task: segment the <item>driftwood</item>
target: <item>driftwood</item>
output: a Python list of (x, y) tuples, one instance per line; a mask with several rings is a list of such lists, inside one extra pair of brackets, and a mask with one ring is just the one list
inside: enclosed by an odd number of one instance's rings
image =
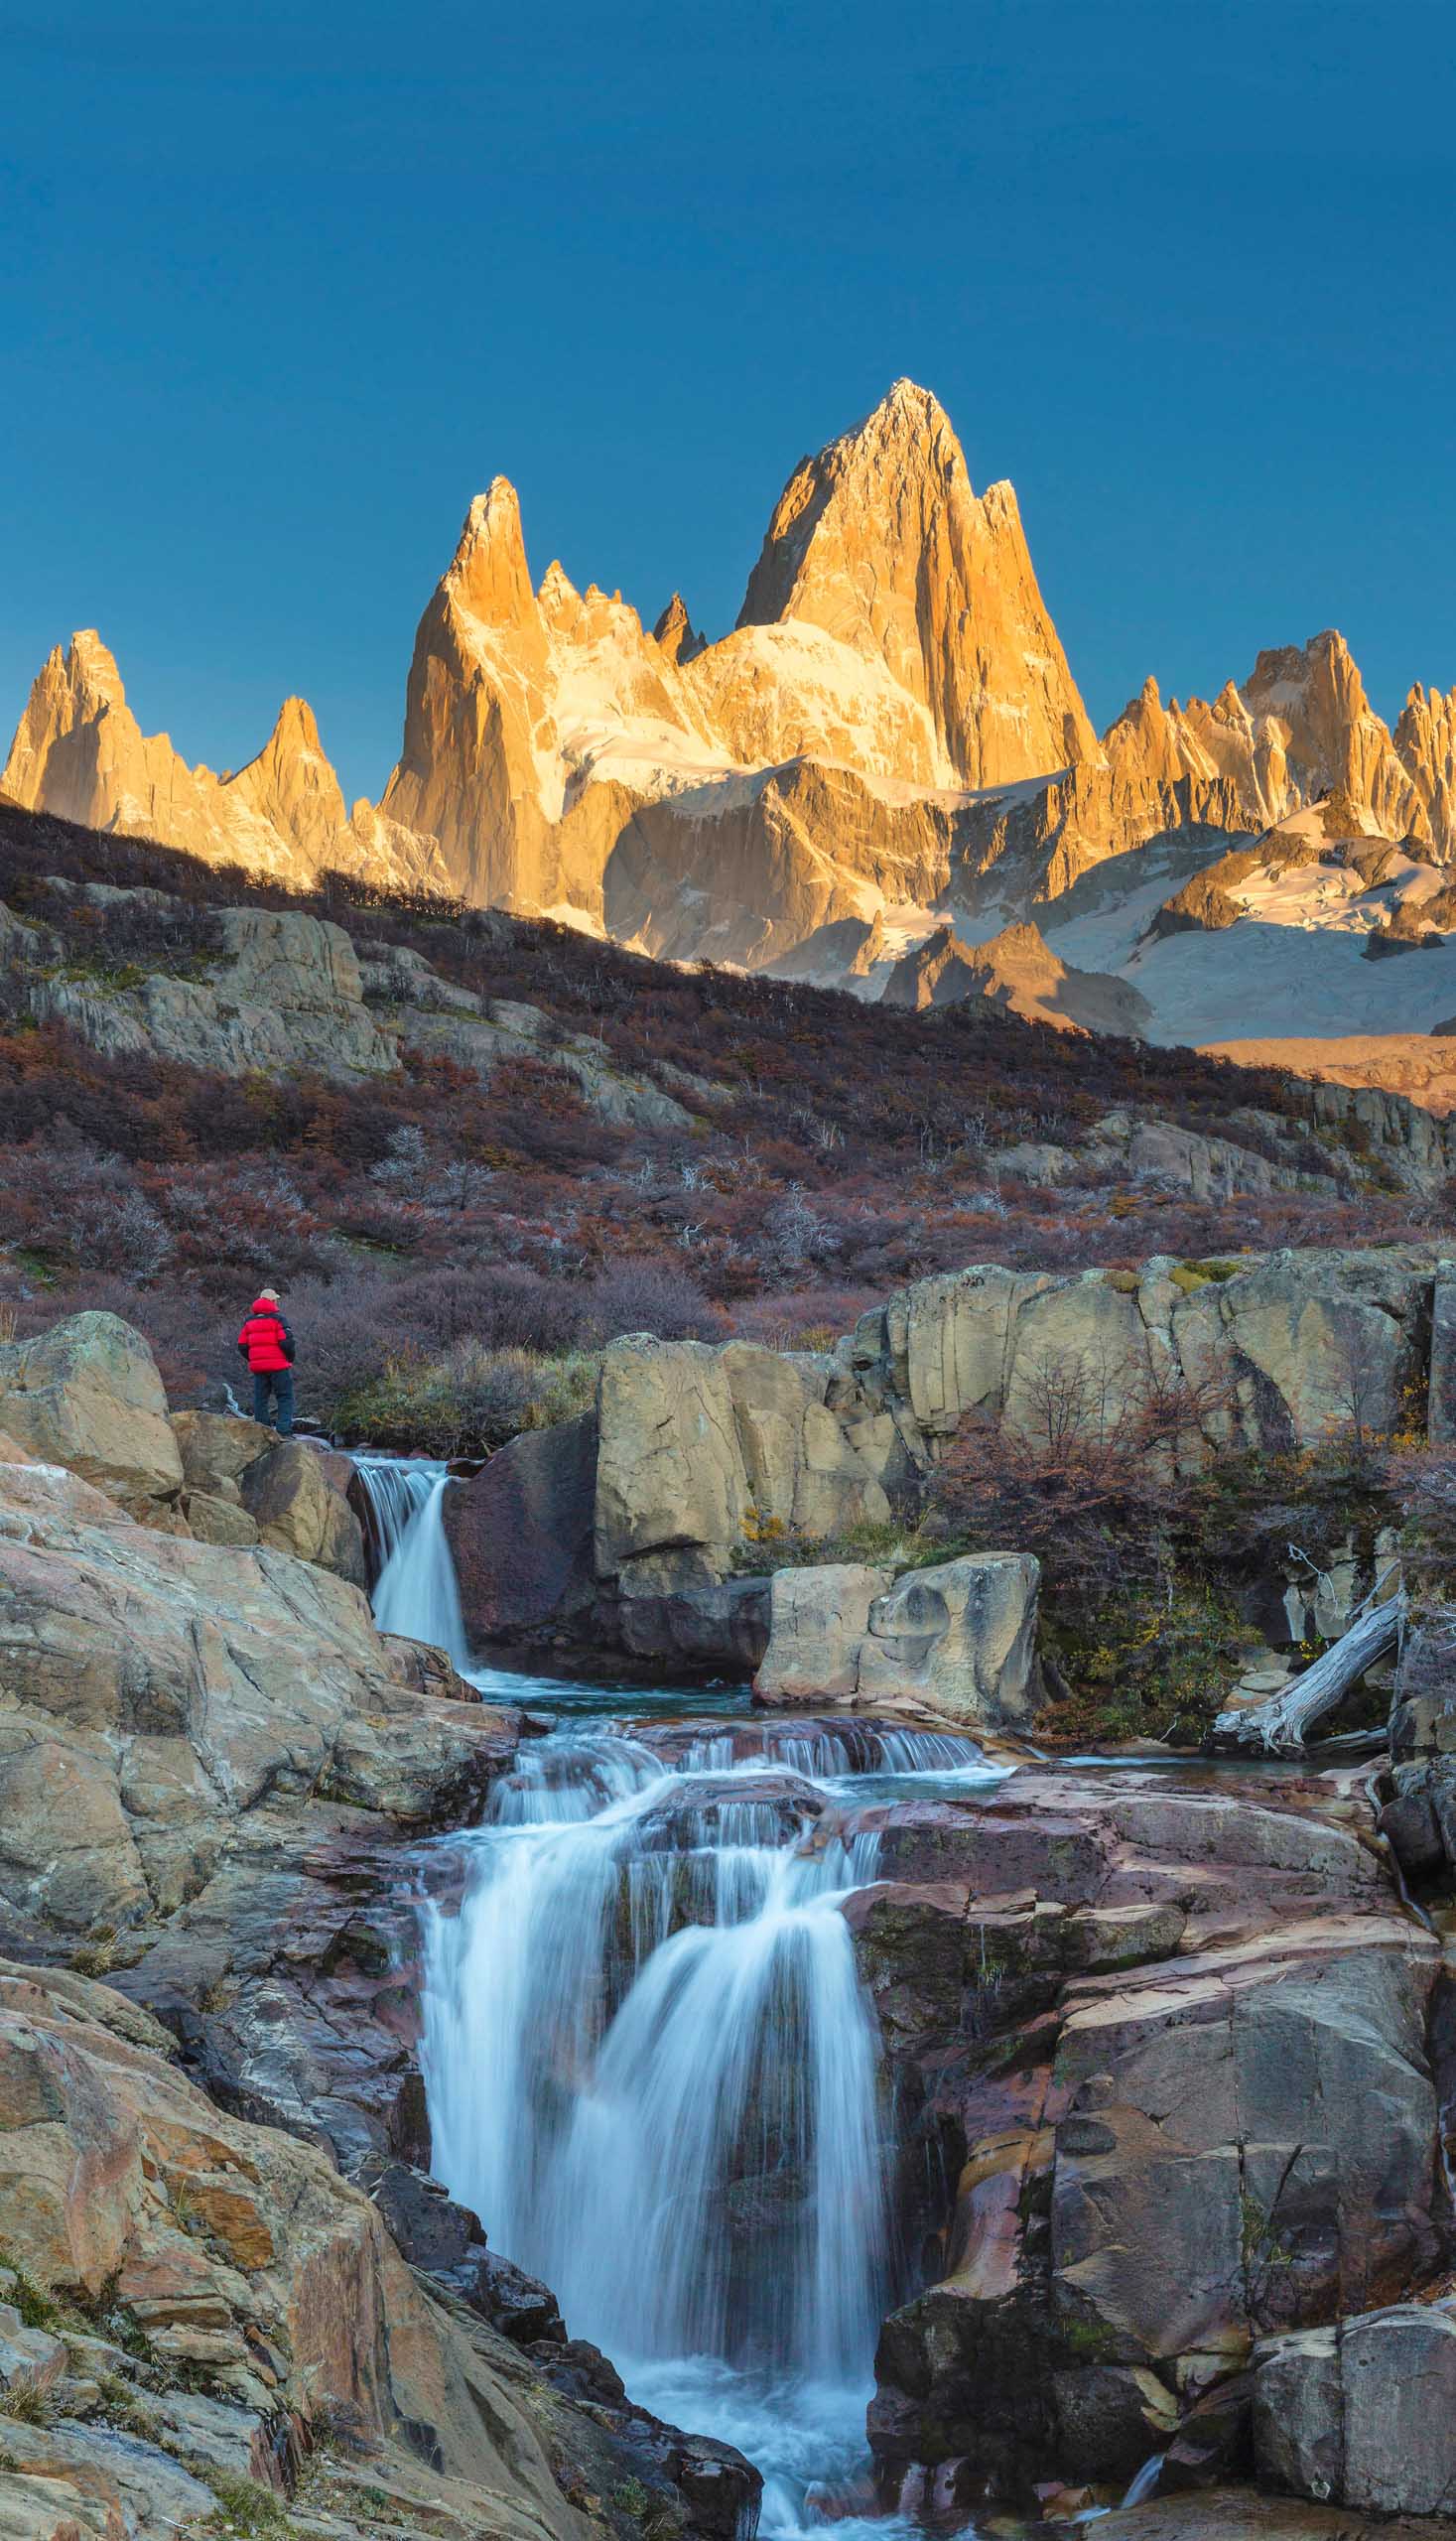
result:
[(1219, 1713), (1203, 1742), (1209, 1753), (1259, 1750), (1271, 1754), (1295, 1754), (1303, 1745), (1309, 1728), (1335, 1706), (1366, 1670), (1398, 1643), (1408, 1604), (1402, 1588), (1380, 1604), (1367, 1600), (1342, 1636), (1308, 1670), (1260, 1703)]

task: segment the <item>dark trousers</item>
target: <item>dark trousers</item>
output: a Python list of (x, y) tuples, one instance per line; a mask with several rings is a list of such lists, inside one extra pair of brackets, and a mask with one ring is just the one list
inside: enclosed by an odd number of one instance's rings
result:
[(276, 1427), (279, 1434), (286, 1437), (292, 1433), (294, 1413), (294, 1378), (290, 1368), (273, 1372), (253, 1371), (253, 1417), (260, 1424), (268, 1424), (270, 1395), (274, 1398), (277, 1407)]

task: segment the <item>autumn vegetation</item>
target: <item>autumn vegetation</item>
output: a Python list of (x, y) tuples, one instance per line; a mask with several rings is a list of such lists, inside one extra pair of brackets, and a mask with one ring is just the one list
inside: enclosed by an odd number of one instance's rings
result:
[[(713, 970), (659, 965), (563, 927), (335, 881), (309, 897), (146, 844), (0, 807), (0, 900), (62, 938), (65, 969), (123, 987), (158, 969), (200, 975), (216, 955), (216, 909), (245, 902), (302, 907), (345, 927), (358, 944), (414, 946), (451, 982), (543, 1008), (558, 1034), (591, 1034), (616, 1071), (655, 1081), (695, 1114), (692, 1129), (629, 1129), (600, 1120), (550, 1053), (497, 1064), (487, 1081), (450, 1059), (412, 1052), (392, 1078), (238, 1080), (145, 1056), (102, 1058), (65, 1027), (35, 1024), (0, 970), (0, 1310), (21, 1331), (84, 1304), (114, 1307), (148, 1331), (176, 1399), (218, 1398), (240, 1309), (264, 1276), (285, 1290), (300, 1346), (303, 1408), (350, 1435), (457, 1450), (485, 1447), (586, 1398), (594, 1352), (619, 1331), (822, 1346), (890, 1289), (918, 1275), (983, 1260), (1055, 1270), (1316, 1242), (1365, 1243), (1412, 1233), (1411, 1204), (1356, 1153), (1314, 1139), (1308, 1086), (1272, 1072), (1237, 1072), (1192, 1052), (1057, 1033), (973, 1003), (928, 1015), (864, 1006), (846, 995)], [(1194, 1203), (1188, 1193), (1084, 1170), (1054, 1189), (1023, 1182), (1000, 1157), (1025, 1141), (1075, 1146), (1115, 1107), (1221, 1136), (1236, 1102), (1277, 1116), (1308, 1140), (1309, 1161), (1344, 1176), (1335, 1192)], [(89, 903), (64, 888), (68, 880), (168, 893), (166, 902)]]

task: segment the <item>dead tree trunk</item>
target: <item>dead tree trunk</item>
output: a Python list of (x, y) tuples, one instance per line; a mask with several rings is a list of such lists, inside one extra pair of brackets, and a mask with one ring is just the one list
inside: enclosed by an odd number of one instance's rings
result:
[(1271, 1754), (1295, 1754), (1303, 1745), (1309, 1728), (1335, 1706), (1366, 1670), (1397, 1644), (1406, 1611), (1406, 1597), (1402, 1588), (1382, 1604), (1365, 1606), (1345, 1632), (1308, 1670), (1261, 1703), (1219, 1713), (1204, 1740), (1205, 1750), (1212, 1753), (1259, 1750)]

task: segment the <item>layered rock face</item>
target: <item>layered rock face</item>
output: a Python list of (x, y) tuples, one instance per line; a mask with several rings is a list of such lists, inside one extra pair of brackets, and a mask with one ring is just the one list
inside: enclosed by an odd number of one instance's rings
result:
[[(981, 1806), (939, 1803), (897, 1809), (881, 1833), (882, 1885), (850, 1902), (859, 1950), (903, 2097), (921, 2113), (904, 2168), (911, 2207), (924, 2145), (938, 2143), (955, 2191), (923, 2291), (884, 2324), (870, 2436), (894, 2481), (909, 2463), (942, 2467), (957, 2501), (1041, 2480), (1125, 2479), (1170, 2443), (1168, 2482), (1206, 2479), (1246, 2458), (1251, 2395), (1236, 2377), (1259, 2338), (1365, 2312), (1439, 2274), (1444, 2217), (1428, 2026), (1440, 1951), (1401, 1915), (1360, 1828), (1361, 1807), (1313, 1785), (1264, 1797), (1183, 1789), (1133, 1772), (1117, 1783), (1019, 1775)], [(1446, 2500), (1413, 2482), (1393, 2464), (1378, 2502), (1429, 2509)], [(1292, 2480), (1308, 2493), (1377, 2502), (1369, 2486)]]

